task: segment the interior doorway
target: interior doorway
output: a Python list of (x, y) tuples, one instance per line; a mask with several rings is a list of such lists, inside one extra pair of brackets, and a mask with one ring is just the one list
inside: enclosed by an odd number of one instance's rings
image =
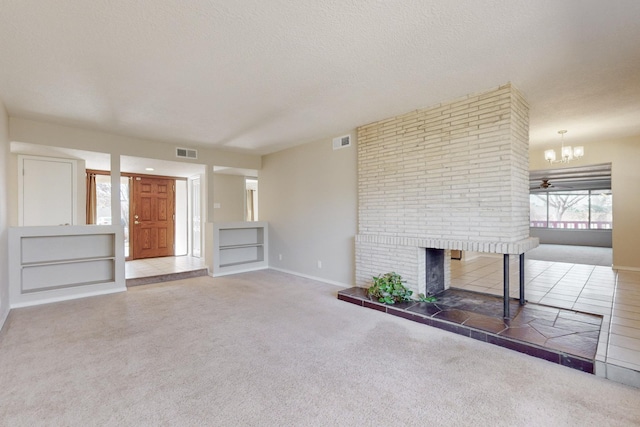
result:
[[(199, 221), (205, 214), (202, 201), (206, 196), (203, 181), (205, 170), (204, 165), (125, 156), (120, 157), (120, 223), (124, 229), (124, 249), (126, 261), (159, 257), (202, 256), (203, 250), (203, 230)], [(167, 230), (167, 243), (163, 242), (163, 231), (158, 230), (157, 241), (153, 230), (148, 236), (150, 240), (142, 252), (134, 248), (135, 235), (142, 226), (133, 222), (143, 220), (140, 212), (134, 212), (135, 207), (142, 208), (140, 200), (135, 201), (134, 188), (144, 182), (143, 179), (168, 179), (171, 183), (173, 207), (167, 213), (173, 221), (173, 230)], [(107, 158), (105, 162), (99, 164), (101, 169), (86, 168), (87, 182), (87, 224), (118, 224), (117, 220), (111, 221), (111, 175)], [(157, 245), (164, 246), (164, 250), (153, 254), (150, 250)], [(198, 182), (192, 192), (190, 183), (194, 181)], [(153, 209), (153, 203), (149, 201), (149, 208)], [(164, 208), (159, 204), (154, 209)], [(144, 240), (146, 235), (138, 238)]]
[(133, 205), (131, 209), (132, 242), (133, 244), (132, 259), (150, 258), (154, 257), (171, 256), (175, 254), (175, 179), (143, 176), (136, 176), (133, 180)]

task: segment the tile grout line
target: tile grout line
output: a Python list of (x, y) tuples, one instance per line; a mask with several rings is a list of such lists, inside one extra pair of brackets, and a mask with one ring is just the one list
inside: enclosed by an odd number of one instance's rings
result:
[[(565, 277), (568, 271), (572, 269), (571, 268), (568, 270), (563, 275), (563, 276), (558, 279), (553, 285), (543, 296), (540, 300), (541, 301), (548, 296), (548, 295), (557, 285), (562, 278)], [(546, 271), (550, 268), (557, 263), (553, 263), (544, 271)], [(539, 275), (542, 274), (541, 272)], [(571, 264), (574, 265), (576, 264)], [(525, 293), (526, 295), (526, 290)]]
[[(613, 300), (609, 309), (609, 320), (607, 324), (606, 337), (606, 341), (604, 349), (604, 358), (603, 362), (604, 366), (604, 377), (608, 379), (608, 369), (607, 367), (608, 353), (610, 341), (611, 322), (612, 308)], [(584, 285), (581, 290), (577, 297), (575, 305), (584, 291), (586, 285), (592, 277), (595, 270), (595, 266), (593, 266), (589, 275), (585, 281)], [(596, 348), (596, 356), (599, 345), (600, 341), (600, 336), (603, 332), (601, 327), (598, 339), (598, 345)], [(614, 288), (614, 294), (615, 292), (615, 286)], [(603, 319), (604, 322), (604, 316)]]
[[(621, 286), (625, 282), (617, 270), (607, 269), (606, 273), (596, 266), (591, 266), (587, 269), (583, 269), (584, 265), (574, 264), (567, 266), (563, 265), (556, 268), (559, 263), (551, 262), (540, 268), (527, 269), (528, 276), (527, 285), (535, 280), (539, 280), (541, 276), (547, 274), (547, 278), (542, 281), (549, 287), (545, 290), (538, 288), (537, 292), (543, 297), (536, 297), (536, 303), (544, 304), (543, 299), (551, 297), (556, 290), (562, 292), (563, 288), (562, 281), (566, 281), (567, 290), (572, 289), (578, 291), (571, 299), (565, 309), (576, 311), (585, 310), (576, 306), (580, 304), (591, 304), (594, 311), (587, 309), (586, 313), (596, 313), (608, 320), (601, 330), (599, 338), (599, 359), (602, 364), (603, 376), (608, 378), (607, 364), (618, 366), (615, 359), (611, 358), (613, 345), (611, 339), (614, 327), (613, 316), (616, 311), (625, 312), (618, 303), (618, 295), (625, 290)], [(614, 334), (624, 338), (633, 338), (624, 333)], [(481, 268), (486, 268), (486, 264), (481, 266), (477, 266), (473, 269), (474, 273)], [(487, 293), (496, 294), (494, 288), (489, 288)], [(625, 346), (624, 349), (635, 352), (636, 349)], [(627, 307), (630, 311), (635, 312), (636, 307)], [(635, 284), (635, 276), (628, 280)], [(640, 329), (635, 323), (630, 328)], [(475, 276), (472, 281), (482, 280)], [(634, 362), (624, 362), (632, 365)], [(488, 278), (491, 274), (483, 276)], [(562, 307), (555, 304), (551, 306)]]
[(613, 324), (612, 320), (613, 316), (613, 307), (615, 304), (616, 295), (618, 290), (618, 271), (614, 269), (615, 273), (615, 277), (613, 295), (612, 301), (610, 309), (609, 320), (607, 327), (607, 338), (606, 342), (604, 358), (605, 368), (605, 374), (608, 378), (607, 366), (609, 358), (609, 351), (611, 343), (610, 337), (611, 337), (612, 324)]

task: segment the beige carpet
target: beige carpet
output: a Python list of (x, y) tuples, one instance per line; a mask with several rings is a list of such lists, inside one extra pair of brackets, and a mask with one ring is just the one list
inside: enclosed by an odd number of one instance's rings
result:
[(266, 271), (215, 279), (203, 277), (138, 287), (123, 293), (12, 311), (0, 338), (0, 426), (172, 425), (179, 426), (427, 426), (623, 426), (640, 424), (640, 391), (575, 370), (337, 300), (335, 287), (276, 272)]
[(525, 257), (530, 260), (536, 260), (567, 263), (605, 266), (612, 267), (612, 248), (584, 246), (568, 245), (542, 244), (536, 248), (531, 250), (526, 253)]

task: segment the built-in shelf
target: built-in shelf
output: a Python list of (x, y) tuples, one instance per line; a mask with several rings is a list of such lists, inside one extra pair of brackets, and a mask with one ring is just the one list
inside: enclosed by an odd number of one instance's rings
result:
[(124, 279), (124, 252), (115, 248), (122, 248), (122, 227), (116, 226), (45, 226), (43, 227), (13, 227), (9, 229), (10, 299), (12, 307), (18, 307), (125, 290)]
[(96, 261), (105, 260), (111, 260), (115, 258), (115, 254), (114, 256), (100, 257), (82, 258), (78, 258), (71, 260), (68, 259), (64, 260), (49, 261), (41, 262), (26, 262), (22, 263), (22, 268), (36, 266), (54, 265), (63, 264), (67, 264), (71, 262), (76, 263)]
[(267, 245), (268, 224), (264, 222), (232, 222), (228, 223), (214, 223), (214, 231), (213, 235), (214, 243), (213, 275), (216, 276), (266, 268), (268, 264)]
[(256, 247), (263, 246), (263, 244), (257, 244), (253, 243), (255, 244), (245, 244), (233, 245), (229, 245), (221, 246), (220, 249), (223, 250), (241, 248), (252, 247)]

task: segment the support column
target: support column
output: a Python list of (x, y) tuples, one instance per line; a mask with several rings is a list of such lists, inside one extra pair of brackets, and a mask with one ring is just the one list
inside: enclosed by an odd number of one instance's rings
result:
[(110, 160), (111, 192), (111, 211), (112, 225), (121, 225), (121, 204), (120, 181), (121, 174), (120, 155), (118, 154), (111, 154)]
[(111, 224), (120, 227), (121, 230), (116, 239), (116, 245), (115, 252), (116, 258), (115, 267), (115, 282), (119, 284), (124, 289), (126, 286), (125, 261), (124, 232), (123, 234), (124, 227), (121, 223), (121, 188), (120, 184), (121, 172), (121, 168), (120, 155), (112, 153), (110, 157), (111, 194)]
[(526, 303), (525, 298), (525, 262), (524, 253), (519, 255), (519, 303), (522, 307)]
[(503, 317), (508, 319), (509, 315), (509, 254), (504, 254), (503, 257)]
[(206, 194), (206, 203), (205, 205), (207, 208), (206, 214), (207, 222), (212, 223), (214, 222), (214, 206), (215, 202), (214, 197), (214, 173), (212, 165), (207, 165), (205, 172)]

